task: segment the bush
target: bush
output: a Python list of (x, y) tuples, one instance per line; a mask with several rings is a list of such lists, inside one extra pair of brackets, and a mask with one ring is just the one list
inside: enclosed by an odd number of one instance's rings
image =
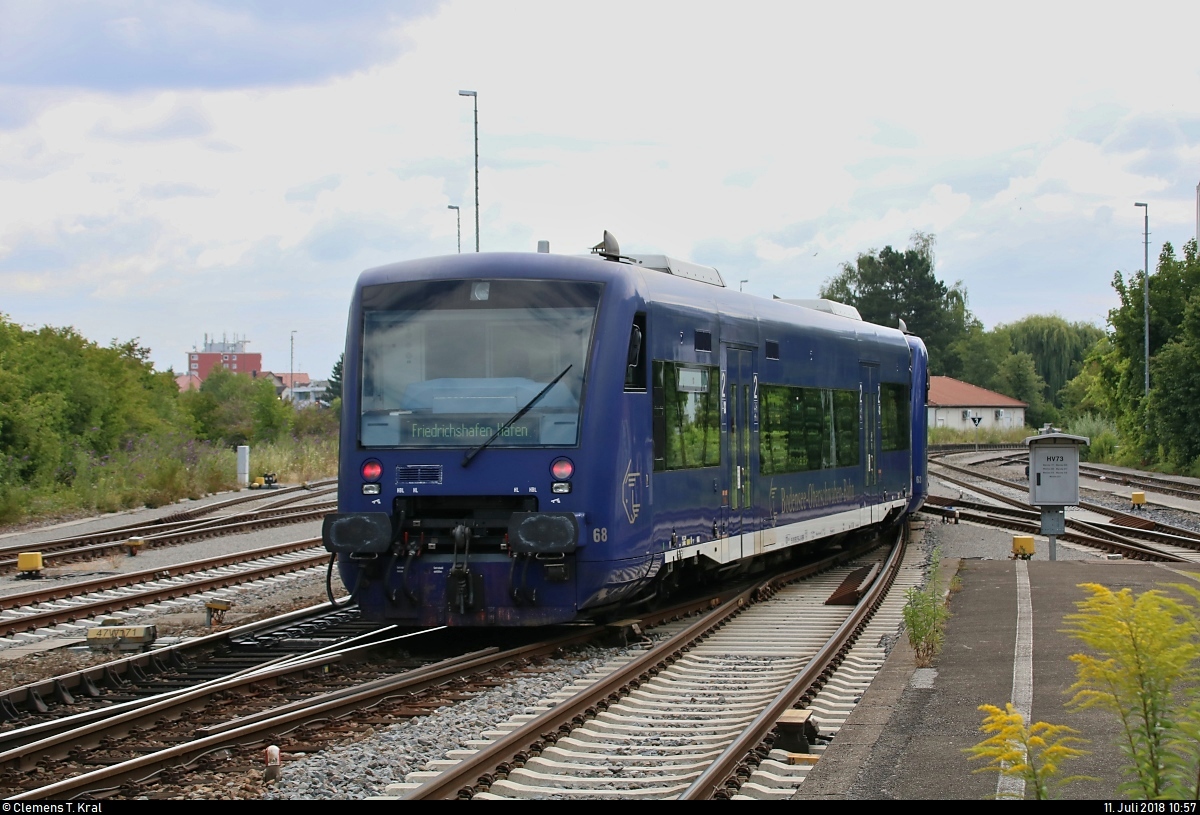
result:
[(1115, 463), (1118, 447), (1119, 432), (1114, 423), (1100, 416), (1088, 413), (1072, 421), (1067, 432), (1089, 438), (1090, 444), (1081, 448), (1080, 455), (1081, 460), (1103, 463)]
[(153, 507), (236, 487), (236, 459), (232, 450), (197, 441), (182, 433), (162, 433), (142, 437), (128, 442), (110, 455), (99, 456), (77, 443), (57, 483), (23, 487), (0, 485), (0, 523), (14, 523), (33, 517), (63, 517), (84, 513), (111, 512), (143, 505)]

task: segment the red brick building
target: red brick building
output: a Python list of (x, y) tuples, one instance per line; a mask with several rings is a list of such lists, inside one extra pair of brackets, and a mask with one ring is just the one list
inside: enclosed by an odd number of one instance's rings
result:
[(236, 373), (246, 374), (257, 379), (262, 371), (262, 354), (246, 352), (246, 347), (249, 341), (244, 338), (239, 339), (236, 334), (231, 342), (223, 337), (221, 341), (210, 340), (206, 334), (203, 349), (189, 352), (185, 375), (196, 378), (199, 382), (203, 382), (210, 372), (216, 368), (224, 368)]

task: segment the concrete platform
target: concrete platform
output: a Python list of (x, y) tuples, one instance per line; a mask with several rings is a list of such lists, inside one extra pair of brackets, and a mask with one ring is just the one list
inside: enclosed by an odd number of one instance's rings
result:
[[(980, 528), (939, 527), (929, 527), (943, 538), (943, 552), (953, 553), (957, 540), (999, 550), (994, 559), (948, 557), (944, 562), (947, 582), (956, 571), (963, 587), (953, 596), (945, 646), (933, 669), (917, 670), (906, 640), (895, 647), (876, 680), (794, 797), (811, 799), (982, 800), (997, 794), (998, 774), (973, 772), (984, 762), (970, 760), (963, 750), (982, 741), (980, 704), (1001, 706), (1025, 693), (1031, 701), (1031, 720), (1071, 726), (1089, 741), (1090, 755), (1067, 763), (1068, 773), (1093, 776), (1101, 780), (1075, 782), (1061, 789), (1061, 797), (1071, 800), (1118, 799), (1124, 761), (1118, 747), (1121, 730), (1115, 715), (1099, 710), (1073, 712), (1064, 706), (1076, 674), (1070, 655), (1084, 650), (1082, 644), (1063, 633), (1065, 615), (1077, 612), (1076, 603), (1087, 596), (1079, 584), (1093, 581), (1116, 590), (1127, 587), (1138, 593), (1167, 584), (1200, 581), (1200, 567), (1091, 559), (1013, 561), (1002, 556), (1004, 533)], [(1018, 610), (1023, 578), (1027, 575), (1029, 619), (1027, 648), (1018, 648)], [(1026, 662), (1018, 658), (1019, 650), (1029, 654)]]

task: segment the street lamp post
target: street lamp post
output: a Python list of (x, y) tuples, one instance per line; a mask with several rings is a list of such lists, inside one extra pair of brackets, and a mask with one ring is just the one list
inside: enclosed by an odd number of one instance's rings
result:
[(1144, 224), (1144, 254), (1143, 285), (1144, 293), (1144, 393), (1148, 397), (1149, 388), (1149, 368), (1150, 346), (1148, 279), (1149, 278), (1148, 257), (1148, 203), (1135, 203), (1135, 207), (1140, 207), (1144, 208), (1145, 219)]
[(290, 362), (288, 388), (291, 397), (289, 401), (294, 402), (294, 336), (297, 331), (293, 329), (290, 333)]
[(743, 279), (739, 281), (739, 291), (743, 291), (744, 289), (744, 284), (745, 282), (749, 282), (749, 279)]
[(478, 133), (478, 112), (477, 95), (476, 91), (470, 90), (460, 90), (458, 95), (471, 97), (473, 101), (474, 113), (475, 170), (475, 192), (476, 252), (480, 252), (479, 237), (479, 156)]
[(457, 228), (457, 247), (458, 253), (461, 253), (461, 216), (460, 207), (456, 205), (448, 205), (448, 209), (455, 210), (456, 212)]

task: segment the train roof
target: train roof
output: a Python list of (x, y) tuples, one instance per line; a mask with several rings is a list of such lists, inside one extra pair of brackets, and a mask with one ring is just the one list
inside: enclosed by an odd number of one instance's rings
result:
[[(776, 321), (786, 323), (802, 322), (840, 334), (850, 329), (859, 334), (871, 334), (904, 342), (902, 329), (865, 322), (853, 307), (827, 300), (769, 299), (727, 288), (717, 269), (656, 254), (632, 255), (596, 251), (589, 255), (573, 255), (530, 252), (467, 253), (408, 260), (365, 270), (359, 277), (359, 287), (406, 280), (419, 268), (421, 277), (449, 279), (466, 275), (563, 276), (575, 279), (623, 280), (648, 301), (700, 309), (734, 318)], [(807, 315), (801, 319), (795, 312), (802, 307)]]

